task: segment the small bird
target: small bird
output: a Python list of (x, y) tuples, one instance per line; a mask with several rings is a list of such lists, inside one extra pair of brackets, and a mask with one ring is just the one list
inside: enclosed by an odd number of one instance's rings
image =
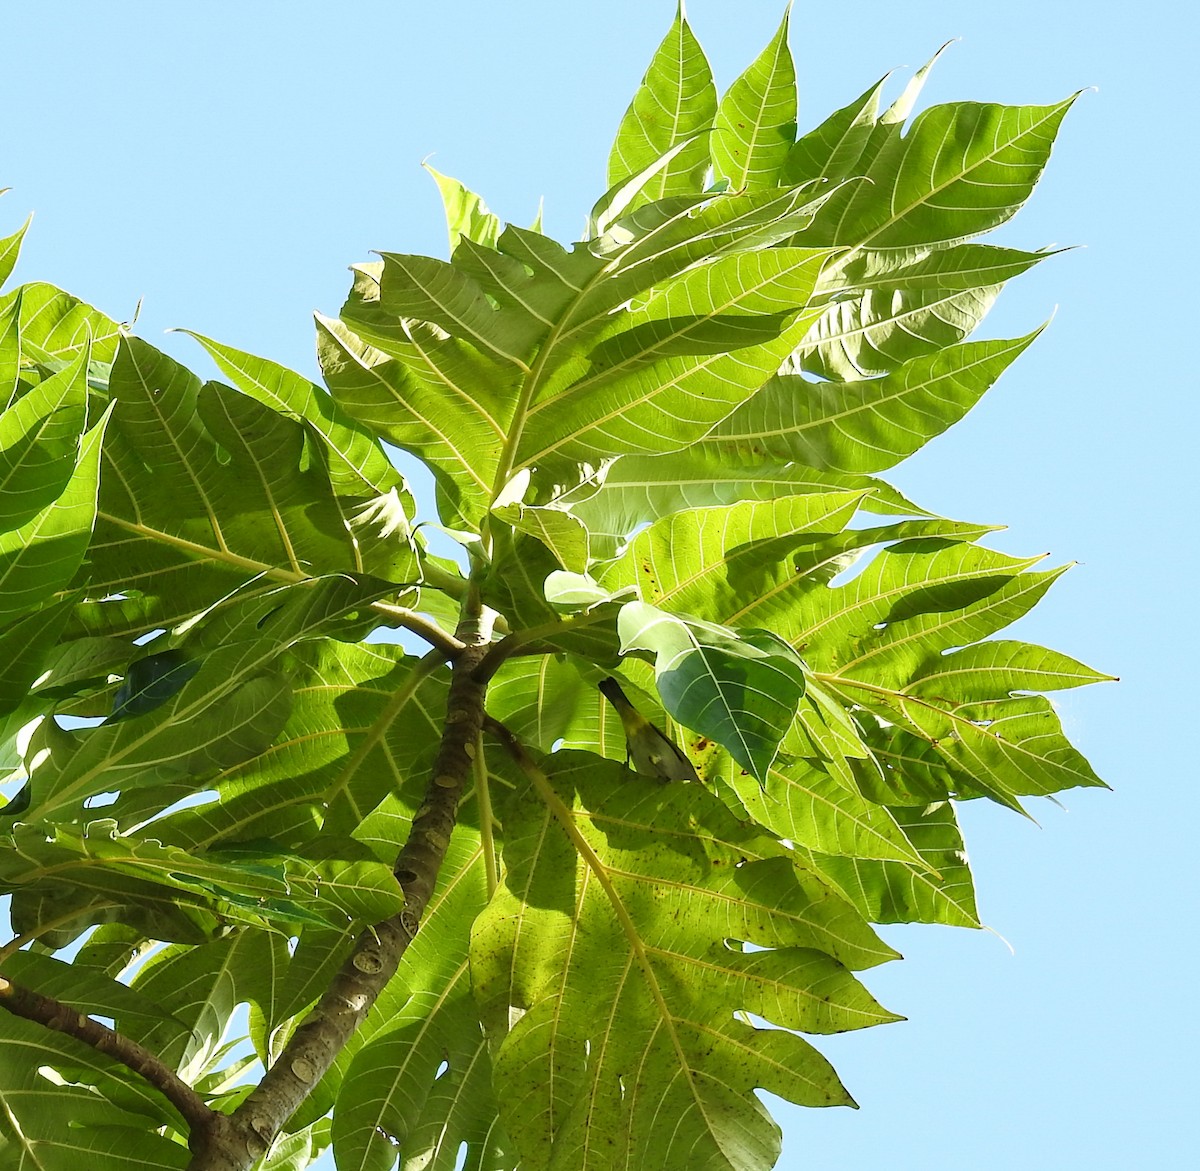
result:
[(599, 689), (618, 712), (626, 737), (627, 760), (638, 774), (662, 780), (677, 780), (698, 781), (699, 777), (689, 759), (675, 743), (641, 714), (630, 702), (616, 680), (610, 677), (599, 683)]

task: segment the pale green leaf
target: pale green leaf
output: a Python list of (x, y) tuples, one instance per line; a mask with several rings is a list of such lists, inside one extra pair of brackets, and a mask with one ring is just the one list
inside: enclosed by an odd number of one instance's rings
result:
[(1069, 688), (1102, 681), (1112, 681), (1115, 677), (1094, 670), (1062, 653), (1026, 643), (997, 640), (964, 647), (931, 659), (915, 676), (906, 689), (914, 694), (941, 697), (963, 702), (1002, 698), (1016, 691), (1042, 691)]
[(16, 265), (24, 237), (33, 217), (29, 216), (17, 232), (0, 240), (0, 284), (6, 281), (11, 274)]
[(815, 869), (838, 888), (872, 923), (936, 923), (962, 927), (980, 927), (972, 878), (952, 804), (941, 801), (922, 807), (890, 810), (900, 828), (920, 851), (925, 867), (898, 862), (857, 857), (836, 857), (807, 853)]
[(886, 76), (849, 104), (837, 111), (816, 128), (800, 137), (789, 150), (782, 172), (782, 182), (799, 185), (819, 180), (840, 181), (860, 172), (855, 169), (873, 136), (878, 117), (880, 96)]
[(588, 532), (581, 521), (569, 512), (553, 507), (533, 507), (515, 503), (493, 508), (493, 514), (519, 531), (537, 538), (556, 558), (561, 566), (570, 571), (583, 572), (590, 562)]
[[(330, 480), (337, 491), (358, 496), (383, 495), (403, 482), (375, 439), (365, 428), (343, 413), (329, 395), (300, 375), (276, 363), (237, 350), (191, 331), (184, 331), (196, 340), (212, 357), (221, 371), (239, 390), (288, 418), (307, 424), (322, 439), (329, 466)], [(405, 491), (411, 514), (416, 509)]]
[[(446, 523), (476, 524), (490, 501), (493, 476), (503, 442), (505, 420), (494, 413), (488, 370), (455, 340), (437, 337), (420, 325), (405, 326), (402, 341), (391, 340), (390, 348), (405, 355), (404, 359), (389, 356), (373, 344), (367, 344), (338, 321), (318, 316), (318, 353), (325, 379), (339, 405), (351, 416), (397, 446), (426, 460), (437, 478), (442, 518)], [(360, 335), (364, 332), (362, 317), (346, 308), (342, 314)], [(372, 342), (380, 342), (379, 334), (372, 334)]]
[(498, 218), (490, 212), (481, 198), (457, 180), (443, 174), (424, 162), (424, 167), (437, 184), (443, 203), (449, 237), (449, 246), (452, 254), (464, 238), (486, 247), (494, 249), (501, 230), (501, 224)]
[(0, 531), (8, 531), (26, 523), (60, 496), (74, 472), (79, 453), (80, 440), (86, 424), (88, 355), (85, 349), (66, 368), (33, 387), (0, 415)]
[(632, 539), (620, 559), (610, 563), (599, 576), (600, 585), (615, 592), (626, 586), (635, 586), (641, 600), (662, 608), (724, 622), (737, 613), (745, 598), (763, 593), (793, 573), (787, 554), (798, 544), (841, 531), (856, 512), (864, 492), (827, 492), (737, 503), (728, 506), (677, 511), (655, 522)]
[[(798, 911), (808, 902), (789, 867), (759, 852), (772, 846), (741, 826), (714, 797), (690, 785), (632, 785), (617, 765), (600, 766), (591, 754), (561, 753), (547, 761), (553, 797), (528, 791), (505, 808), (507, 882), (484, 914), (472, 939), (472, 978), (502, 1084), (501, 1117), (529, 1168), (631, 1160), (662, 1165), (767, 1166), (778, 1137), (749, 1093), (756, 1086), (811, 1105), (850, 1102), (826, 1061), (793, 1033), (755, 1030), (731, 1019), (739, 1008), (788, 1029), (824, 1033), (893, 1020), (826, 950)], [(618, 1075), (632, 1067), (641, 1072), (619, 1091)], [(666, 888), (687, 894), (682, 902), (660, 897)], [(755, 944), (755, 950), (737, 950), (729, 940)]]
[(105, 366), (114, 360), (123, 326), (75, 297), (47, 283), (37, 282), (23, 285), (0, 297), (0, 312), (18, 303), (22, 353), (57, 370), (83, 351), (90, 347), (94, 373), (106, 373)]

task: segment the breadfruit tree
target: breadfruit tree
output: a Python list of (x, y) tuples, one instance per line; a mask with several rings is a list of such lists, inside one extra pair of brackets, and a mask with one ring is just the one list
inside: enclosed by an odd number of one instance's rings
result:
[[(1108, 678), (1062, 654), (996, 635), (1030, 609), (1064, 570), (988, 548), (990, 526), (929, 513), (879, 477), (960, 419), (1036, 337), (973, 338), (1003, 284), (1049, 256), (976, 239), (1011, 218), (1035, 187), (1072, 98), (1045, 107), (953, 102), (912, 114), (926, 69), (888, 106), (878, 85), (799, 135), (787, 24), (721, 98), (681, 10), (621, 122), (585, 239), (566, 247), (533, 227), (502, 224), (458, 181), (435, 173), (449, 220), (451, 260), (392, 252), (357, 266), (342, 312), (315, 322), (323, 387), (274, 362), (194, 334), (221, 374), (207, 382), (100, 311), (43, 282), (17, 286), (0, 301), (0, 686), (5, 764), (0, 880), (11, 897), (12, 938), (0, 951), (0, 1167), (303, 1168), (331, 1144), (338, 1168), (453, 1168), (463, 1146), (471, 1169), (769, 1168), (781, 1140), (755, 1089), (812, 1107), (854, 1104), (812, 1037), (895, 1021), (858, 975), (897, 957), (873, 924), (980, 926), (955, 806), (984, 798), (1021, 814), (1024, 800), (1102, 783), (1064, 736), (1048, 692)], [(609, 676), (691, 762), (663, 781), (629, 769), (622, 724), (597, 687)], [(436, 501), (414, 501), (388, 445), (424, 461), (436, 481)], [(457, 559), (430, 552), (434, 525), (459, 544)], [(15, 263), (21, 231), (1, 243), (3, 277)]]

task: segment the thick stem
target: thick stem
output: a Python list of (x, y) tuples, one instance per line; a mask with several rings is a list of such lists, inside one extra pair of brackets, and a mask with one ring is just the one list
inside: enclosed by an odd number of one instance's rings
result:
[[(324, 1075), (396, 971), (417, 930), (430, 897), (454, 827), (459, 801), (469, 780), (483, 722), (486, 682), (475, 673), (488, 648), (481, 629), (479, 642), (465, 647), (455, 659), (443, 734), (424, 801), (393, 867), (406, 899), (401, 913), (363, 932), (316, 1007), (299, 1026), (272, 1067), (234, 1113), (211, 1127), (193, 1155), (188, 1171), (244, 1171), (266, 1152), (276, 1135)], [(471, 637), (460, 625), (459, 636)]]

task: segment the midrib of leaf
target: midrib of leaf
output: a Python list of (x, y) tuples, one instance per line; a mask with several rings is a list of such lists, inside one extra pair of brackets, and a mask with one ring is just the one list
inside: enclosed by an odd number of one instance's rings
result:
[[(965, 169), (953, 175), (942, 183), (923, 193), (920, 197), (901, 209), (894, 209), (891, 217), (869, 234), (851, 250), (852, 254), (867, 248), (874, 239), (907, 215), (952, 185), (965, 179), (971, 172), (988, 163), (1003, 150), (1009, 148), (1019, 139), (1034, 133), (1040, 126), (1054, 117), (1060, 106), (1052, 106), (1047, 115), (1035, 124), (1026, 128)], [(934, 164), (940, 157), (952, 124), (943, 131), (943, 139), (936, 152)]]
[[(19, 1144), (25, 1156), (31, 1165), (42, 1171), (46, 1171), (46, 1165), (38, 1158), (34, 1144), (27, 1139), (16, 1115), (9, 1103), (9, 1097), (4, 1091), (0, 1089), (0, 1107), (3, 1111), (6, 1124), (6, 1128)], [(25, 1161), (23, 1157), (18, 1166), (24, 1166)], [(15, 1044), (10, 1039), (7, 1044)], [(51, 1085), (47, 1083), (47, 1093)]]
[[(706, 1117), (703, 1100), (697, 1092), (685, 1051), (674, 1027), (674, 1019), (633, 919), (608, 875), (604, 864), (575, 824), (574, 816), (539, 769), (529, 773), (536, 790), (601, 887), (619, 922), (630, 948), (631, 955), (642, 973), (663, 1025), (667, 1028), (679, 1067), (686, 1078), (697, 1106)], [(580, 899), (584, 896), (581, 888)]]
[(312, 575), (257, 561), (232, 552), (223, 542), (220, 549), (214, 549), (139, 522), (126, 520), (109, 513), (98, 510), (97, 517), (136, 535), (174, 547), (205, 560), (217, 560), (233, 567), (288, 584), (296, 584), (316, 580)]

